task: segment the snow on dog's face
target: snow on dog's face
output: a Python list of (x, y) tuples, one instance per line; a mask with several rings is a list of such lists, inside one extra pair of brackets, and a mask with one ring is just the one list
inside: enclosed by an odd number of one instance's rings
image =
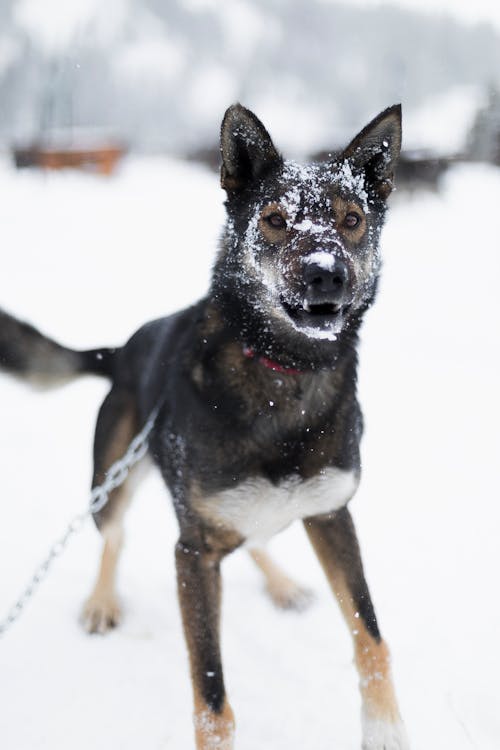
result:
[(221, 131), (222, 185), (227, 192), (228, 220), (220, 254), (215, 267), (212, 294), (220, 303), (226, 317), (238, 327), (242, 337), (260, 352), (294, 363), (314, 367), (330, 363), (338, 350), (335, 344), (344, 332), (357, 329), (362, 314), (374, 297), (380, 264), (379, 239), (385, 213), (385, 200), (391, 191), (394, 165), (400, 150), (401, 136), (400, 108), (396, 106), (385, 111), (369, 124), (342, 153), (321, 164), (302, 165), (282, 160), (265, 129), (253, 113), (236, 104), (226, 112)]

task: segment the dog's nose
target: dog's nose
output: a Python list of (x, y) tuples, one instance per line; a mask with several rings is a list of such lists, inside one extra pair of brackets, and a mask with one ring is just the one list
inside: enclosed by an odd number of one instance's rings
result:
[(349, 271), (346, 263), (340, 259), (329, 256), (329, 263), (308, 263), (304, 269), (304, 280), (306, 284), (308, 295), (318, 299), (323, 297), (327, 298), (331, 302), (342, 302), (346, 295), (349, 281)]

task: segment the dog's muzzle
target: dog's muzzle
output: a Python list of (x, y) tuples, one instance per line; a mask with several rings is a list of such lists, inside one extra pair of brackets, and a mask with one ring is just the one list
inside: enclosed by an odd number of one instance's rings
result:
[(293, 303), (289, 303), (282, 299), (282, 303), (288, 314), (292, 319), (296, 328), (311, 330), (339, 332), (342, 326), (345, 314), (348, 310), (352, 301), (352, 285), (351, 274), (348, 264), (339, 255), (323, 249), (317, 251), (302, 258), (302, 276), (299, 282), (301, 291), (295, 294)]
[(325, 314), (338, 312), (346, 303), (349, 297), (349, 269), (344, 261), (336, 257), (324, 255), (328, 262), (323, 263), (311, 262), (306, 263), (303, 275), (305, 286), (305, 291), (303, 307), (306, 312), (313, 314)]
[(321, 250), (303, 259), (303, 292), (302, 305), (294, 311), (294, 319), (299, 325), (323, 329), (336, 328), (341, 325), (342, 315), (349, 306), (351, 299), (350, 271), (346, 262), (336, 255)]

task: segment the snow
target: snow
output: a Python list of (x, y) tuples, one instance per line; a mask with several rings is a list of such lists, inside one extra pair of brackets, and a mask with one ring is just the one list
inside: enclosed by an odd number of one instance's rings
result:
[(322, 234), (330, 229), (331, 232), (331, 228), (324, 225), (315, 223), (310, 220), (312, 219), (304, 219), (299, 223), (293, 224), (293, 229), (300, 232), (314, 234)]
[[(500, 607), (497, 595), (499, 505), (497, 498), (498, 426), (498, 284), (500, 262), (494, 224), (500, 191), (500, 172), (492, 168), (469, 165), (452, 169), (440, 194), (397, 195), (383, 237), (384, 268), (379, 298), (364, 327), (359, 389), (366, 419), (361, 487), (352, 504), (380, 625), (392, 649), (396, 686), (413, 749), (496, 750), (500, 734), (497, 689), (500, 660), (497, 647)], [(126, 614), (121, 628), (105, 638), (84, 636), (76, 621), (96, 569), (99, 537), (90, 524), (75, 537), (20, 620), (0, 644), (2, 747), (18, 750), (110, 750), (193, 748), (190, 686), (176, 598), (173, 548), (176, 538), (175, 520), (161, 482), (154, 472), (143, 483), (127, 518), (127, 542), (118, 583)], [(144, 321), (187, 304), (205, 291), (223, 217), (222, 193), (213, 174), (174, 161), (131, 160), (110, 180), (76, 174), (34, 175), (0, 163), (3, 265), (0, 304), (75, 347), (119, 343)], [(224, 563), (223, 650), (227, 685), (237, 720), (237, 749), (360, 750), (360, 704), (349, 636), (302, 530), (297, 524), (271, 541), (271, 550), (289, 572), (315, 590), (317, 599), (309, 611), (298, 615), (276, 611), (262, 593), (259, 576), (244, 553), (236, 553)], [(92, 427), (107, 384), (90, 376), (41, 394), (2, 374), (0, 384), (3, 521), (0, 530), (0, 618), (71, 516), (86, 506), (90, 478)]]
[(318, 251), (307, 256), (304, 260), (305, 263), (309, 265), (314, 264), (325, 270), (329, 271), (333, 271), (335, 264), (335, 257), (331, 253), (324, 251)]
[(341, 320), (339, 319), (330, 324), (330, 327), (323, 329), (311, 326), (299, 326), (292, 322), (293, 327), (299, 332), (309, 338), (320, 340), (336, 341), (341, 325)]
[[(358, 197), (362, 204), (364, 212), (369, 214), (368, 199), (368, 195), (365, 189), (365, 179), (362, 173), (357, 174), (353, 172), (351, 163), (347, 160), (344, 160), (339, 169), (337, 180), (341, 188), (346, 191), (354, 193)], [(386, 144), (384, 140), (383, 145)]]

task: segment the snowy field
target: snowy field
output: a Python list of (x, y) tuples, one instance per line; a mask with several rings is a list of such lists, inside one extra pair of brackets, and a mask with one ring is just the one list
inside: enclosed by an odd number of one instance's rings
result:
[[(391, 647), (400, 702), (414, 750), (497, 750), (500, 745), (498, 699), (500, 610), (498, 580), (500, 509), (496, 477), (499, 458), (498, 339), (500, 169), (460, 166), (448, 175), (442, 194), (396, 195), (383, 239), (385, 264), (380, 296), (363, 329), (360, 388), (367, 426), (363, 444), (364, 474), (361, 488), (352, 505), (380, 625)], [(177, 528), (160, 479), (152, 473), (142, 485), (127, 519), (128, 536), (118, 583), (126, 614), (122, 627), (104, 638), (85, 636), (77, 623), (80, 606), (89, 591), (96, 567), (100, 539), (90, 522), (74, 540), (20, 620), (0, 643), (0, 747), (4, 750), (180, 750), (193, 747), (190, 686), (174, 583), (173, 550)], [(222, 196), (215, 175), (173, 160), (130, 160), (112, 180), (75, 174), (15, 173), (6, 162), (0, 163), (2, 273), (0, 279), (0, 305), (68, 344), (81, 347), (120, 343), (143, 321), (187, 304), (205, 291), (223, 216)], [(258, 573), (243, 553), (236, 553), (224, 563), (223, 650), (228, 690), (238, 722), (237, 750), (360, 750), (359, 700), (349, 635), (299, 525), (272, 540), (271, 549), (284, 566), (317, 593), (314, 605), (302, 615), (277, 612), (263, 594)], [(0, 381), (2, 484), (0, 539), (0, 620), (66, 521), (87, 504), (93, 423), (107, 383), (88, 376), (61, 388), (38, 394), (2, 374)]]

